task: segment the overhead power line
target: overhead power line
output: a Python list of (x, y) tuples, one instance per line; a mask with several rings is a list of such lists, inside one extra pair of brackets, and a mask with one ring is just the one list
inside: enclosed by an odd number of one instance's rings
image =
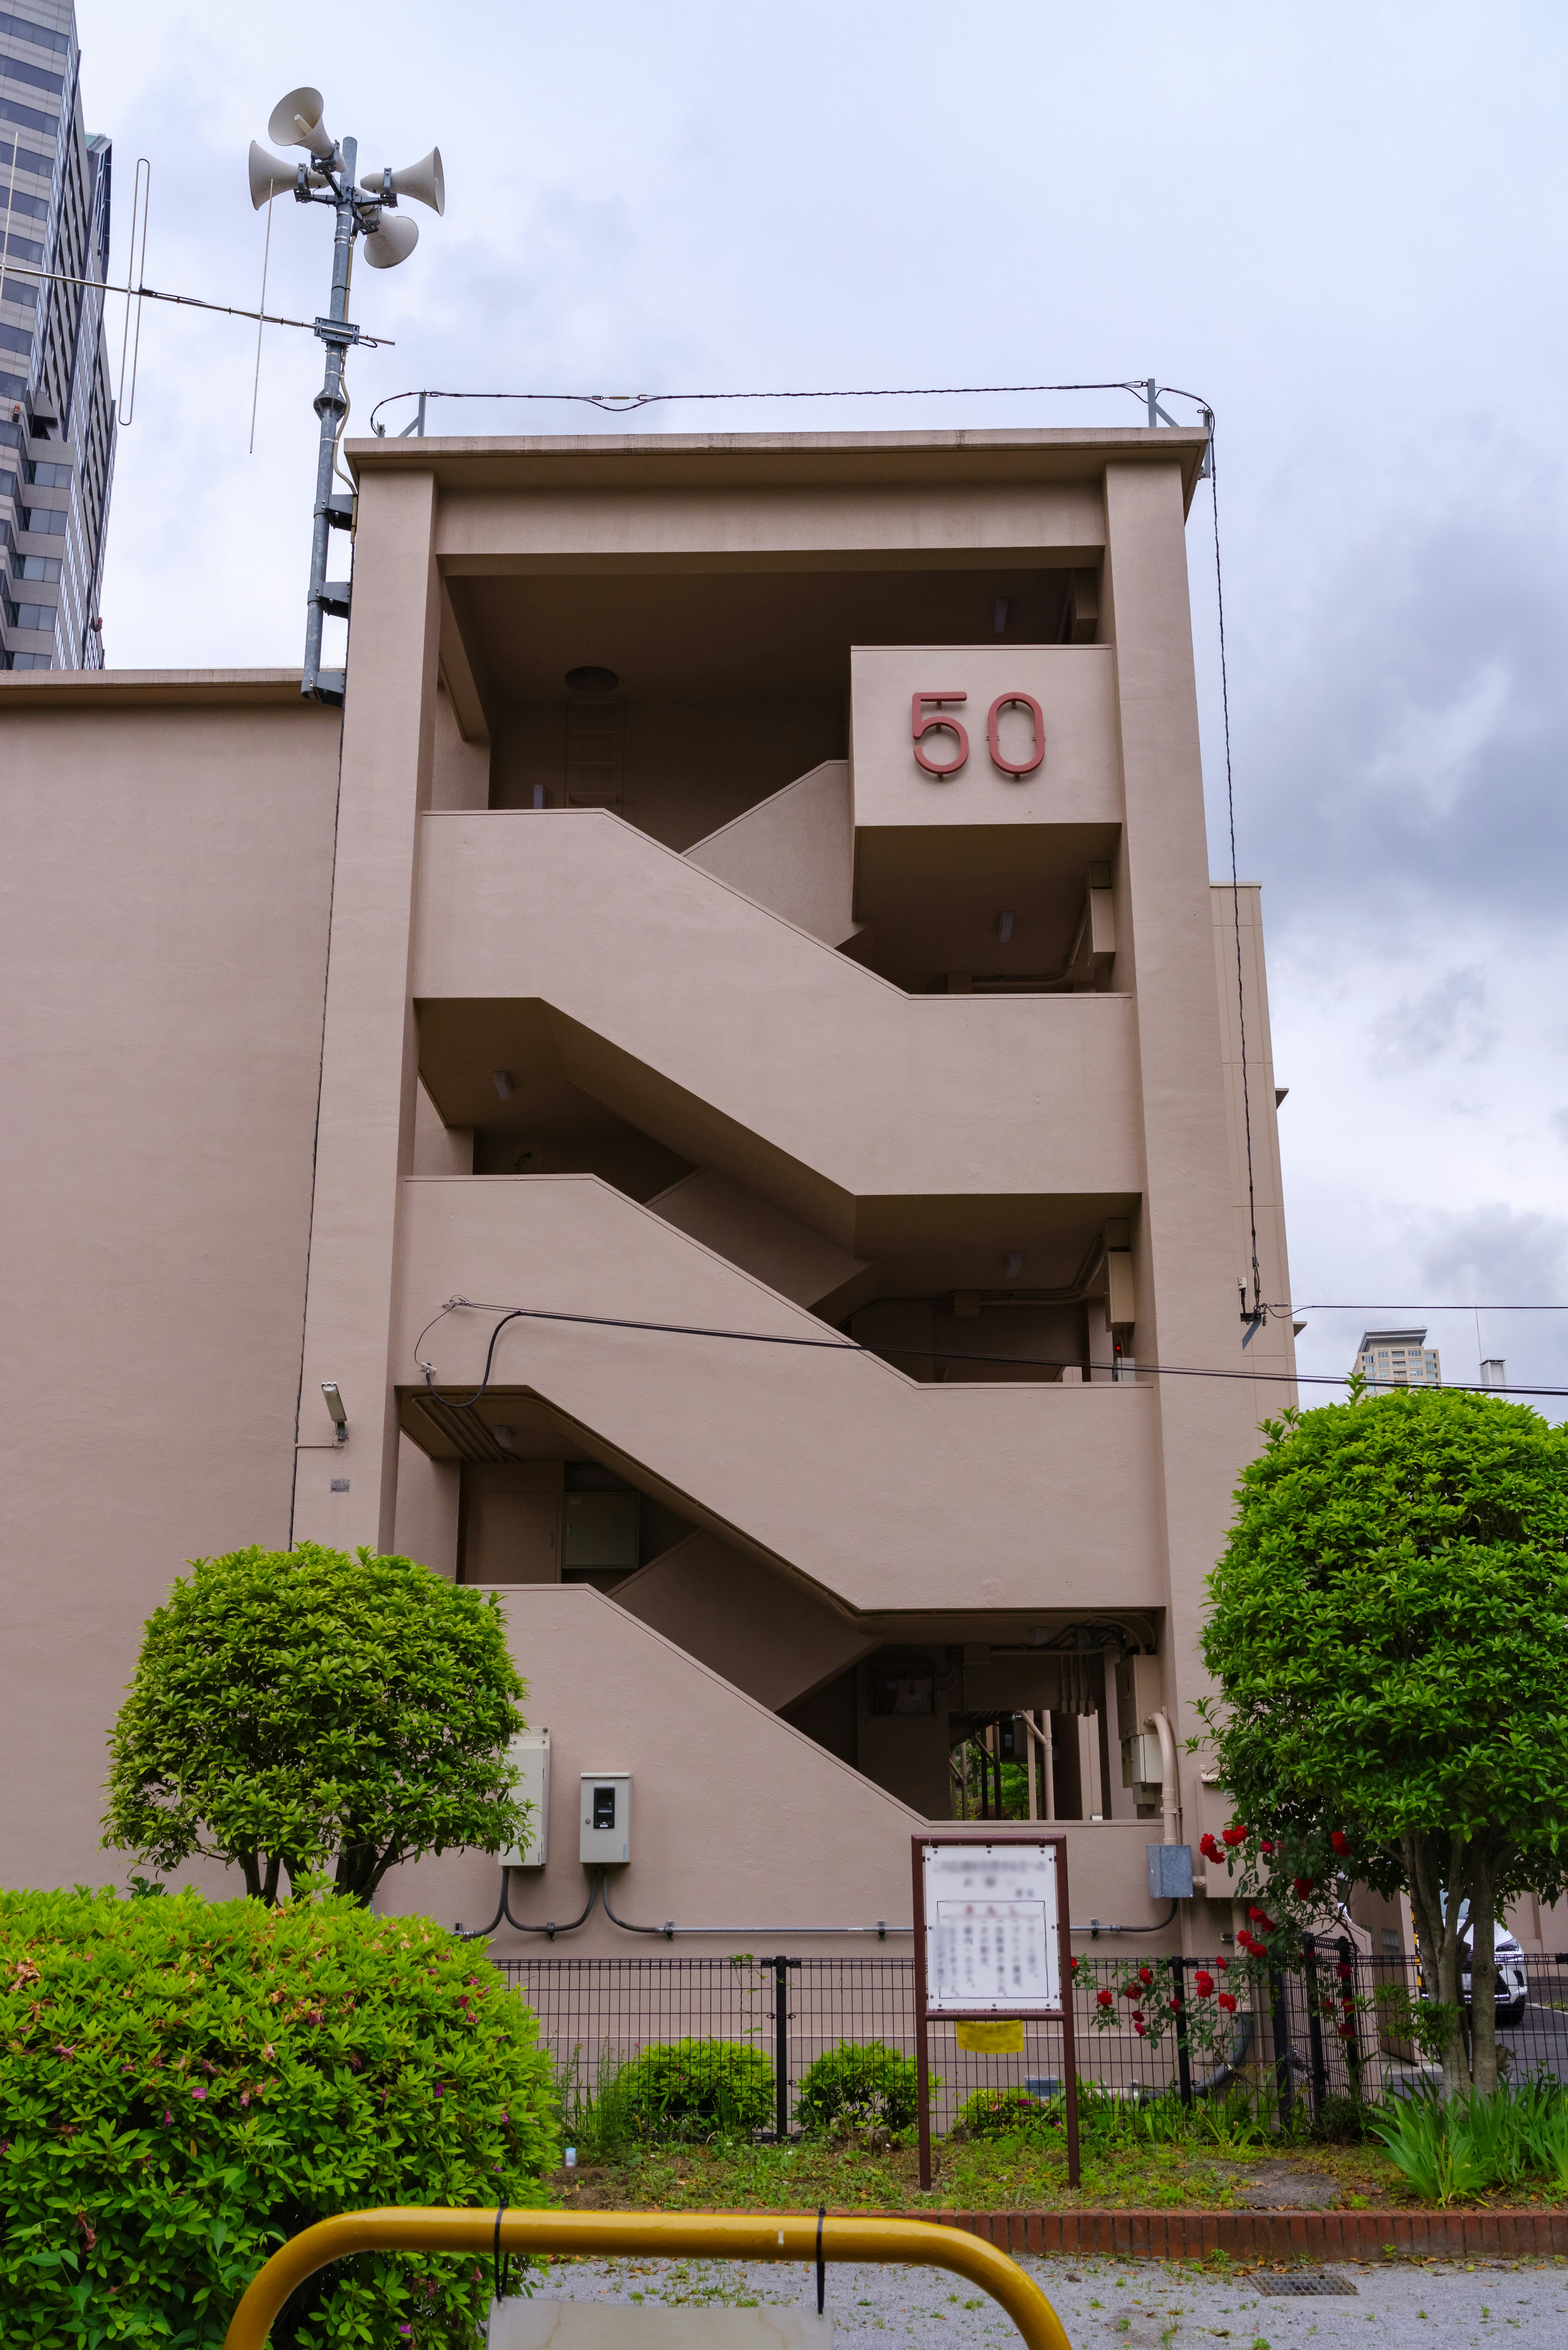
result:
[[(912, 1345), (875, 1347), (844, 1337), (796, 1336), (525, 1307), (509, 1307), (458, 1296), (448, 1301), (415, 1340), (415, 1357), (431, 1394), (437, 1394), (435, 1367), (417, 1353), (429, 1331), (449, 1313), (462, 1308), (500, 1315), (491, 1335), (480, 1386), (467, 1398), (437, 1397), (449, 1409), (472, 1409), (488, 1390), (500, 1332), (509, 1322), (521, 1318), (577, 1326), (846, 1353), (884, 1360), (890, 1356), (1016, 1368), (1082, 1368), (1081, 1358), (995, 1356)], [(1220, 1367), (1138, 1363), (1125, 1367), (1131, 1375), (1286, 1384), (1346, 1385), (1346, 1376)], [(1568, 1387), (1519, 1386), (1483, 1389), (1475, 1382), (1444, 1382), (1449, 1391), (1540, 1397), (1568, 1397)]]

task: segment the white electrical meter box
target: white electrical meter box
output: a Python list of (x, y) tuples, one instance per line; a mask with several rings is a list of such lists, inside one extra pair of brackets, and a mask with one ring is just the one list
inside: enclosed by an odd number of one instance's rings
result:
[(524, 1731), (509, 1743), (508, 1759), (518, 1773), (516, 1794), (530, 1806), (524, 1842), (500, 1854), (502, 1866), (542, 1867), (546, 1864), (550, 1788), (550, 1732), (547, 1729)]
[(580, 1836), (580, 1858), (584, 1864), (618, 1865), (629, 1861), (630, 1794), (631, 1778), (628, 1773), (584, 1773), (581, 1777)]

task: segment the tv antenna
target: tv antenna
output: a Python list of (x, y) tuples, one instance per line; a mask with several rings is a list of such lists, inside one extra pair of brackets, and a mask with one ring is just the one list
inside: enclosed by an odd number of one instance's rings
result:
[(321, 670), (322, 624), (327, 614), (348, 618), (351, 584), (327, 579), (329, 531), (353, 528), (353, 494), (333, 492), (337, 445), (349, 408), (343, 380), (347, 350), (363, 338), (347, 317), (354, 241), (362, 236), (366, 263), (377, 268), (395, 267), (410, 255), (418, 240), (418, 225), (399, 213), (399, 198), (406, 196), (444, 213), (444, 177), (439, 148), (405, 170), (382, 169), (355, 181), (358, 144), (353, 138), (336, 139), (324, 128), (324, 99), (317, 89), (306, 86), (289, 92), (272, 111), (268, 138), (279, 145), (304, 148), (309, 160), (295, 163), (251, 142), (248, 178), (254, 209), (290, 191), (297, 203), (330, 205), (337, 215), (328, 315), (315, 319), (314, 331), (327, 348), (323, 388), (313, 402), (320, 425), (302, 692), (306, 699), (342, 705), (345, 672)]

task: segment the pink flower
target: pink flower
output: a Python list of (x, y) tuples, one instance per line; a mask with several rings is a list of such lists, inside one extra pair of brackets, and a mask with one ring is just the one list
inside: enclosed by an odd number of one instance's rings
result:
[(193, 2088), (192, 2094), (194, 2098), (198, 2100), (205, 2100), (209, 2091), (203, 2086), (198, 2085)]

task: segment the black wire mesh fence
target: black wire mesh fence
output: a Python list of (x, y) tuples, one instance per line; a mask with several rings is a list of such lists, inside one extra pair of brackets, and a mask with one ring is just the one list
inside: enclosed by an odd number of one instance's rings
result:
[[(1319, 1940), (1303, 1961), (1244, 1977), (1235, 1958), (1078, 1959), (1074, 1974), (1078, 2082), (1117, 2100), (1251, 2098), (1282, 2123), (1346, 2094), (1373, 2098), (1431, 2074), (1430, 2044), (1423, 2045), (1421, 1984), (1413, 1960), (1363, 1956), (1350, 1943)], [(542, 1957), (496, 1962), (538, 2017), (540, 2037), (580, 2095), (589, 2095), (647, 2050), (688, 2041), (718, 2042), (756, 2053), (750, 2076), (763, 2083), (774, 2137), (798, 2131), (801, 2086), (814, 2063), (839, 2048), (877, 2043), (908, 2058), (915, 2054), (913, 1960), (911, 1957), (582, 1959)], [(977, 2091), (1010, 2091), (1048, 2098), (1062, 2086), (1061, 2027), (1024, 2020), (1022, 2052), (987, 2053), (960, 2047), (954, 2024), (931, 2025), (932, 2130), (948, 2133)], [(1516, 2075), (1542, 2069), (1568, 2081), (1568, 1962), (1531, 1960), (1498, 1990), (1499, 2040)]]

